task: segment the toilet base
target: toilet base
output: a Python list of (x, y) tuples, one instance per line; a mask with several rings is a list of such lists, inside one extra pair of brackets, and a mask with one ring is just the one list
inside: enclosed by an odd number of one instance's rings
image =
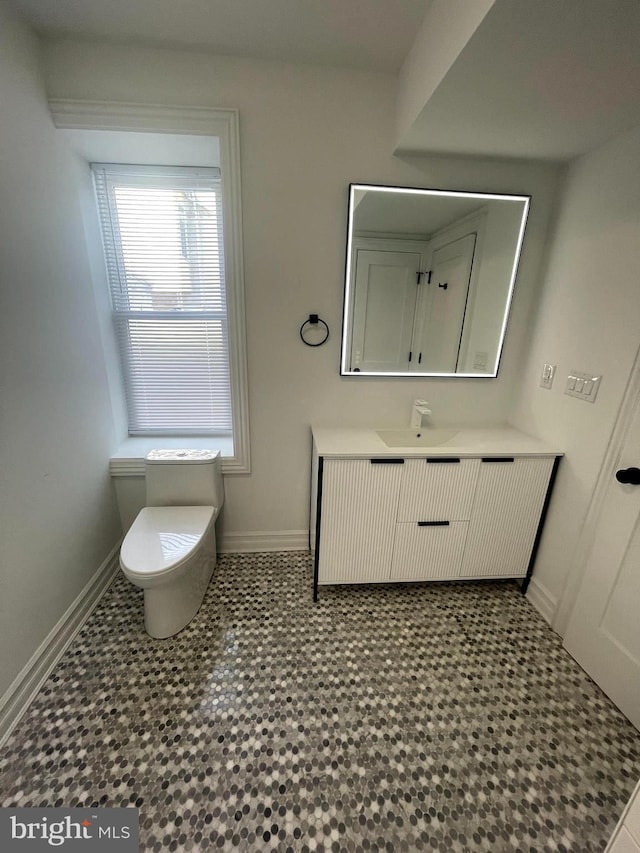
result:
[(181, 576), (159, 585), (144, 589), (144, 622), (147, 633), (153, 638), (164, 639), (174, 635), (187, 626), (197, 613), (203, 600), (216, 563), (216, 555), (215, 550), (204, 549), (194, 557), (194, 561)]

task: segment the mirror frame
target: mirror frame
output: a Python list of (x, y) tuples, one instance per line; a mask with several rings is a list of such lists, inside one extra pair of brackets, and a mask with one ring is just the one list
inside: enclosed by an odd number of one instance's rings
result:
[[(349, 194), (342, 326), (340, 365), (340, 375), (356, 377), (457, 378), (480, 378), (487, 379), (496, 378), (499, 370), (521, 253), (531, 200), (531, 195), (479, 192), (355, 183), (349, 183)], [(523, 211), (510, 276), (509, 285), (493, 371), (480, 373), (446, 373), (411, 371), (361, 371), (348, 369), (349, 361), (349, 350), (351, 338), (350, 325), (352, 321), (351, 313), (352, 293), (354, 286), (352, 282), (352, 272), (354, 229), (355, 195), (357, 191), (369, 191), (476, 199), (480, 201), (523, 201)]]

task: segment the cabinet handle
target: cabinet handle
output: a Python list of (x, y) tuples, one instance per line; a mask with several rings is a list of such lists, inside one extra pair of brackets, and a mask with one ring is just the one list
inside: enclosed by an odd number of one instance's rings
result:
[(386, 464), (404, 464), (405, 461), (404, 458), (371, 458), (370, 461), (371, 464), (377, 464), (381, 465)]
[(418, 521), (417, 523), (419, 527), (442, 526), (449, 526), (451, 522), (447, 521)]
[(426, 462), (428, 464), (451, 464), (460, 463), (460, 458), (452, 457), (427, 457)]
[(515, 461), (513, 457), (482, 457), (482, 463), (512, 463)]

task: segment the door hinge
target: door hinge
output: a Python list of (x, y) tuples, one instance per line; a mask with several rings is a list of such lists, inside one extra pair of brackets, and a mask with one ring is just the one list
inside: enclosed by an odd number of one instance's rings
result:
[(412, 360), (412, 351), (409, 351), (408, 360), (410, 363)]
[(426, 281), (429, 285), (431, 282), (431, 277), (432, 273), (429, 269), (429, 271), (416, 271), (416, 282), (418, 285), (422, 283), (422, 277), (426, 275)]

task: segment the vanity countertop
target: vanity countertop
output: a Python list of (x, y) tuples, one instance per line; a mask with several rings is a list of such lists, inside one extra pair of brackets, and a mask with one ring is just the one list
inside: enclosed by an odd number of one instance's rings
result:
[[(455, 456), (464, 457), (517, 455), (522, 456), (561, 456), (564, 452), (510, 426), (468, 428), (451, 426), (451, 431), (455, 431), (455, 435), (447, 441), (436, 445), (422, 446), (388, 446), (378, 435), (376, 429), (358, 428), (337, 428), (311, 427), (317, 454), (326, 458), (415, 457)], [(424, 435), (429, 432), (430, 426), (419, 430)]]

